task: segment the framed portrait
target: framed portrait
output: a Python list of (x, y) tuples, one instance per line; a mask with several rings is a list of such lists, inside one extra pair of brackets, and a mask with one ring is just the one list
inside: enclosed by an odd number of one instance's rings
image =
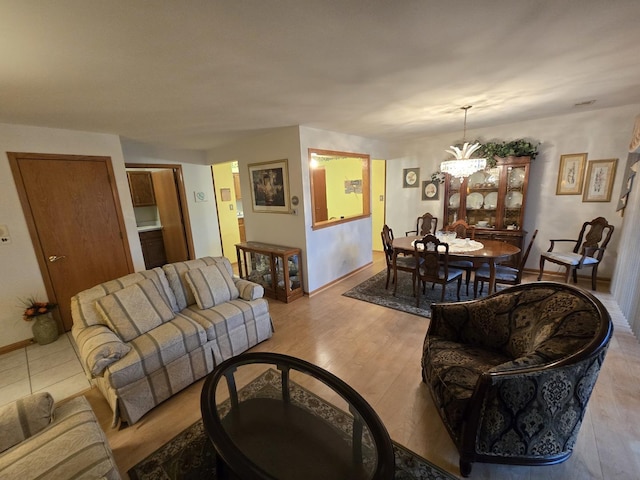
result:
[(588, 164), (582, 202), (609, 202), (611, 199), (612, 190), (615, 177), (617, 159), (607, 159), (605, 160), (597, 160), (589, 161)]
[(419, 188), (419, 168), (407, 168), (403, 170), (403, 188)]
[(576, 154), (569, 154), (561, 155), (557, 183), (556, 195), (578, 195), (582, 194), (587, 153), (580, 153)]
[(254, 212), (285, 213), (290, 213), (289, 198), (288, 168), (287, 159), (273, 161), (248, 165), (249, 176), (251, 183), (251, 190), (252, 208)]
[(439, 182), (429, 181), (422, 181), (422, 200), (438, 200), (439, 196)]

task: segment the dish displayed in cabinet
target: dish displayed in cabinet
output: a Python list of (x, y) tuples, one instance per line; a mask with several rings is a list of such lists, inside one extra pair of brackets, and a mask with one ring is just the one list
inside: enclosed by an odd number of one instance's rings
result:
[(486, 181), (487, 175), (484, 171), (480, 171), (473, 173), (469, 178), (468, 183), (469, 187), (479, 187), (484, 185)]
[(460, 196), (458, 193), (454, 193), (454, 194), (450, 196), (449, 201), (449, 206), (453, 208), (458, 208), (460, 203)]
[(475, 192), (470, 194), (467, 197), (467, 208), (470, 209), (476, 210), (482, 208), (484, 201), (484, 197), (481, 193)]
[(514, 168), (510, 171), (509, 178), (509, 187), (516, 188), (522, 186), (524, 182), (525, 176), (525, 172), (524, 168)]
[(519, 208), (522, 206), (523, 194), (517, 191), (512, 191), (507, 193), (505, 201), (507, 208)]
[(496, 192), (489, 192), (484, 198), (484, 208), (487, 209), (496, 209), (498, 200), (498, 193)]

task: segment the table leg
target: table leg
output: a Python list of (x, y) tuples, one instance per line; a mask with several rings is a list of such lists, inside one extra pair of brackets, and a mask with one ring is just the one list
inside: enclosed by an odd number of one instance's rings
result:
[(493, 260), (489, 262), (490, 271), (490, 275), (488, 289), (488, 295), (491, 295), (495, 290), (495, 277), (496, 275), (495, 260)]

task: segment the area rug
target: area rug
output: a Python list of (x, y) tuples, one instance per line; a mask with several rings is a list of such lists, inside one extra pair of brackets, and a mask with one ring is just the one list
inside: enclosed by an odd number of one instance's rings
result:
[[(205, 433), (202, 421), (198, 421), (128, 471), (128, 475), (133, 480), (167, 480), (216, 479), (216, 456), (212, 445)], [(395, 461), (395, 480), (453, 480), (457, 478), (436, 466), (397, 443), (393, 442)], [(325, 420), (334, 428), (346, 435), (350, 434), (352, 416), (291, 381), (291, 399), (298, 405), (311, 411)], [(238, 392), (241, 401), (247, 398), (280, 395), (281, 377), (277, 371), (269, 369)], [(219, 406), (222, 415), (230, 408), (227, 400)]]
[[(436, 285), (432, 290), (430, 285), (427, 285), (426, 292), (420, 299), (420, 308), (416, 307), (416, 299), (413, 295), (413, 288), (411, 274), (406, 272), (399, 272), (397, 292), (394, 297), (393, 292), (392, 277), (389, 283), (389, 288), (385, 290), (386, 276), (386, 270), (383, 270), (342, 295), (424, 317), (431, 318), (430, 304), (441, 301), (442, 285)], [(456, 290), (458, 282), (453, 282), (446, 287), (445, 302), (457, 302)], [(460, 301), (473, 300), (473, 281), (469, 285), (469, 295), (466, 295), (466, 287), (464, 277), (460, 293)], [(484, 294), (486, 295), (487, 287), (485, 283)], [(498, 286), (497, 290), (502, 289)]]

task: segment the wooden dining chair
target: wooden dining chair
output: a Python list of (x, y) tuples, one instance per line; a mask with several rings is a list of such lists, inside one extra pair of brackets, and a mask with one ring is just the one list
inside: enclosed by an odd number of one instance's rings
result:
[(414, 242), (414, 251), (415, 261), (419, 266), (417, 270), (417, 282), (414, 282), (414, 294), (416, 297), (416, 307), (420, 307), (420, 300), (421, 296), (417, 290), (422, 283), (422, 294), (424, 296), (427, 282), (437, 283), (442, 285), (442, 290), (441, 301), (445, 300), (446, 285), (457, 280), (457, 299), (460, 300), (460, 291), (462, 280), (462, 270), (455, 268), (450, 268), (448, 257), (449, 253), (449, 244), (439, 241), (435, 235), (428, 234), (421, 239)]
[[(517, 268), (512, 267), (505, 265), (495, 265), (495, 280), (496, 284), (517, 285), (521, 283), (523, 271), (533, 244), (538, 232), (537, 228), (534, 232)], [(477, 298), (478, 292), (478, 284), (480, 284), (480, 294), (482, 294), (484, 282), (490, 282), (490, 269), (488, 265), (484, 265), (475, 271), (474, 280), (474, 299)]]
[[(577, 270), (585, 268), (592, 268), (592, 290), (596, 291), (597, 270), (614, 230), (614, 226), (608, 223), (604, 217), (598, 217), (590, 221), (584, 223), (576, 240), (564, 239), (552, 239), (549, 249), (541, 254), (538, 281), (542, 278), (545, 261), (549, 261), (565, 267), (565, 282), (568, 283), (571, 273), (573, 273), (573, 282), (577, 284)], [(555, 243), (568, 242), (574, 244), (573, 250), (569, 252), (562, 252), (554, 251)]]
[[(393, 269), (393, 258), (394, 254), (392, 244), (394, 237), (392, 229), (384, 224), (381, 235), (387, 268), (387, 275), (385, 289), (389, 288), (389, 283)], [(396, 259), (396, 270), (408, 272), (412, 273), (412, 281), (415, 285), (415, 280), (417, 272), (416, 267), (416, 261), (414, 257), (410, 256), (398, 256)], [(397, 281), (394, 287), (394, 296), (397, 289)], [(393, 278), (397, 277), (395, 270), (393, 273)]]
[(421, 216), (417, 218), (416, 223), (416, 228), (417, 229), (405, 232), (406, 237), (411, 234), (415, 235), (424, 236), (430, 233), (434, 235), (437, 230), (438, 218), (427, 212)]
[[(444, 227), (444, 231), (456, 232), (456, 238), (471, 239), (475, 239), (475, 227), (469, 225), (463, 220), (458, 220), (453, 223)], [(466, 294), (469, 295), (469, 286), (471, 274), (476, 268), (473, 262), (466, 260), (455, 260), (449, 263), (452, 267), (464, 270), (466, 273), (465, 278), (466, 290)]]

